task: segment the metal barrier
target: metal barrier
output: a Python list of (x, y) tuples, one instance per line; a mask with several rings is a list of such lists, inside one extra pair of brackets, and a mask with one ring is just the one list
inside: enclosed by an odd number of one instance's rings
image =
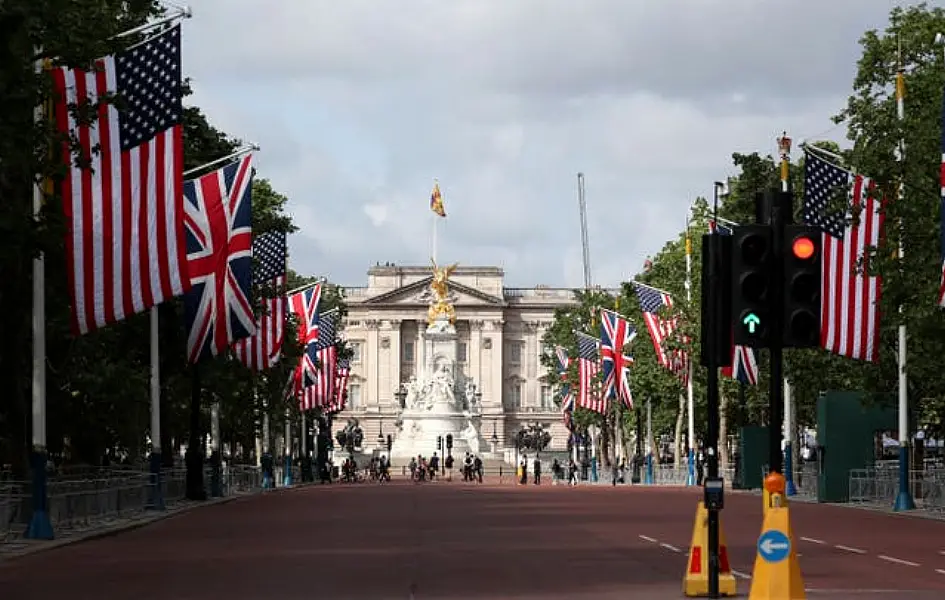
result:
[[(57, 534), (106, 527), (116, 521), (136, 518), (150, 508), (153, 488), (150, 473), (139, 470), (85, 468), (51, 475), (47, 483), (49, 517)], [(0, 543), (15, 541), (22, 537), (31, 516), (31, 482), (6, 479), (0, 482)], [(262, 473), (258, 467), (245, 465), (229, 465), (224, 467), (222, 474), (222, 493), (226, 496), (256, 493), (262, 491)], [(162, 471), (162, 490), (165, 506), (172, 507), (186, 501), (186, 468), (173, 468)], [(204, 485), (209, 486), (212, 468), (204, 467)]]
[[(849, 502), (858, 504), (888, 508), (894, 504), (899, 491), (899, 473), (897, 468), (884, 466), (879, 468), (857, 469), (849, 471)], [(933, 468), (919, 471), (909, 471), (909, 485), (917, 508), (939, 514), (945, 514), (945, 468)]]

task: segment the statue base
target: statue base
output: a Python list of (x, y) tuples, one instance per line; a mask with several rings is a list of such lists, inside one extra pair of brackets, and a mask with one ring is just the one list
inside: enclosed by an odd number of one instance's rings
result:
[[(431, 412), (413, 413), (406, 411), (402, 414), (402, 430), (394, 441), (390, 454), (392, 459), (409, 459), (418, 455), (429, 459), (434, 453), (442, 457), (447, 454), (446, 443), (446, 435), (452, 435), (453, 439), (452, 456), (456, 459), (462, 459), (467, 452), (480, 456), (491, 449), (482, 437), (474, 423), (475, 435), (468, 438), (469, 420), (462, 414), (439, 414)], [(437, 437), (443, 437), (442, 448), (437, 448)]]

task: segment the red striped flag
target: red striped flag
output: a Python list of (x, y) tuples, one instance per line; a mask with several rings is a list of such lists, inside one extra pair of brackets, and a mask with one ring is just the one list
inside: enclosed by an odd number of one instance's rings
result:
[[(821, 297), (821, 346), (833, 353), (852, 358), (874, 362), (878, 360), (881, 284), (881, 277), (864, 273), (860, 262), (868, 253), (870, 248), (879, 246), (885, 217), (881, 210), (882, 200), (875, 198), (875, 185), (870, 179), (850, 172), (829, 163), (812, 152), (807, 152), (805, 162), (805, 193), (803, 205), (803, 216), (807, 224), (820, 227), (823, 231), (822, 274)], [(830, 203), (837, 193), (846, 195), (849, 207), (847, 213), (833, 214), (828, 212)]]
[(598, 378), (601, 369), (599, 349), (600, 345), (599, 340), (591, 336), (577, 332), (578, 348), (578, 359), (579, 389), (577, 399), (577, 406), (589, 410), (601, 413), (605, 411), (606, 403), (600, 392)]
[(263, 299), (262, 314), (257, 317), (255, 333), (251, 337), (241, 339), (234, 343), (232, 348), (238, 360), (245, 366), (255, 371), (269, 369), (279, 361), (284, 338), (287, 309), (287, 299), (285, 294), (286, 276), (286, 234), (282, 232), (268, 232), (254, 239), (252, 248), (256, 266), (253, 280), (260, 283), (271, 282), (277, 295)]
[[(55, 95), (54, 112), (57, 129), (64, 135), (62, 151), (69, 171), (62, 182), (63, 209), (70, 231), (66, 239), (73, 332), (82, 334), (124, 319), (186, 292), (189, 288), (184, 223), (180, 26), (174, 26), (138, 45), (98, 60), (91, 71), (63, 67), (51, 70)], [(92, 109), (91, 122), (77, 118), (76, 105)], [(79, 159), (73, 160), (72, 138), (79, 142)], [(120, 106), (107, 100), (111, 95), (120, 98)]]
[[(660, 365), (678, 375), (682, 381), (683, 385), (687, 385), (689, 374), (689, 355), (685, 350), (679, 349), (669, 350), (664, 347), (664, 341), (675, 335), (678, 327), (678, 321), (677, 317), (665, 318), (659, 315), (661, 310), (672, 307), (673, 303), (670, 295), (657, 289), (636, 282), (632, 282), (636, 294)], [(682, 340), (685, 344), (690, 342), (687, 336), (683, 336)]]

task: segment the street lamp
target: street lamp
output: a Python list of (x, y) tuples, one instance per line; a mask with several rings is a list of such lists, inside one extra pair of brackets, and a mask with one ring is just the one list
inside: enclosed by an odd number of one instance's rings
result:
[(405, 384), (401, 383), (395, 390), (394, 395), (397, 399), (399, 403), (401, 409), (405, 409), (405, 401), (407, 394), (406, 388)]

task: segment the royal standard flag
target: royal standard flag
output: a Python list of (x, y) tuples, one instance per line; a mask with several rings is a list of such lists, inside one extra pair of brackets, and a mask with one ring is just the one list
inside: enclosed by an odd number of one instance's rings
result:
[(438, 182), (435, 182), (430, 200), (430, 209), (440, 217), (446, 217), (446, 214)]

